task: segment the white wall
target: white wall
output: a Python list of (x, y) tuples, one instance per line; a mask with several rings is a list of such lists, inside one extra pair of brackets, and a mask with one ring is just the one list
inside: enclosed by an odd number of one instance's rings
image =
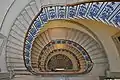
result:
[[(14, 0), (0, 0), (0, 26), (2, 27), (0, 31), (0, 34), (2, 34), (7, 38), (9, 34), (11, 27), (11, 26), (13, 23), (15, 19), (21, 11), (30, 0), (15, 0), (15, 2), (13, 3)], [(3, 48), (2, 53), (0, 57), (0, 63), (3, 63), (1, 64), (0, 65), (0, 67), (2, 72), (6, 72), (7, 71), (6, 66), (6, 60), (5, 56), (6, 52), (5, 51), (6, 46), (4, 46), (4, 50)], [(12, 5), (7, 14), (6, 13), (11, 4), (12, 4)], [(6, 14), (6, 16), (4, 22), (3, 19)], [(3, 21), (3, 26), (1, 23), (2, 23), (2, 22)]]
[(112, 26), (107, 25), (100, 22), (94, 21), (90, 20), (92, 21), (88, 20), (79, 20), (78, 22), (84, 25), (90, 29), (95, 35), (96, 33), (96, 35), (99, 39), (103, 45), (104, 49), (105, 47), (106, 54), (108, 58), (110, 67), (110, 71), (113, 72), (120, 72), (120, 65), (119, 62), (120, 64), (120, 59), (118, 51), (114, 42), (112, 39), (112, 36), (118, 32), (120, 31), (118, 28), (115, 28)]
[[(12, 25), (13, 25), (13, 23), (16, 18), (19, 14), (24, 8), (28, 3), (30, 0), (16, 0), (9, 10), (9, 11), (6, 16), (5, 20), (2, 26), (1, 32), (0, 33), (4, 34), (4, 36), (8, 36), (10, 30)], [(1, 2), (0, 1), (0, 3), (1, 3)]]
[(99, 77), (80, 77), (78, 76), (74, 77), (68, 76), (70, 77), (61, 77), (63, 76), (59, 77), (52, 77), (48, 76), (50, 77), (45, 77), (35, 76), (31, 76), (27, 75), (29, 76), (16, 76), (19, 78), (15, 78), (12, 80), (99, 80)]
[(1, 40), (0, 44), (1, 42), (0, 47), (0, 63), (3, 63), (1, 64), (0, 65), (1, 72), (7, 72), (6, 66), (5, 55), (5, 47), (7, 39), (6, 37), (1, 34), (0, 35), (0, 40)]
[[(0, 0), (0, 24), (1, 24), (6, 13), (10, 6), (14, 0)], [(0, 25), (0, 27), (1, 27), (1, 26)]]

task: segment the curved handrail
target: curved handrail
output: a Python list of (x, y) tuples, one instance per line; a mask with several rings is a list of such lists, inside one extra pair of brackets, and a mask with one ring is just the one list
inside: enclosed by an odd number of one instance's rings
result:
[(4, 22), (8, 13), (15, 2), (17, 0), (14, 0), (9, 7), (6, 12), (4, 16), (1, 24), (0, 29), (1, 30)]

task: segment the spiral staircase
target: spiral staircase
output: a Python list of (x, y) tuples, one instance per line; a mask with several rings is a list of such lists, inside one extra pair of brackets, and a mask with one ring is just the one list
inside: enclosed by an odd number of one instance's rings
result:
[[(48, 59), (46, 57), (52, 52), (54, 55), (57, 51), (57, 53), (70, 54), (69, 51), (75, 54), (83, 66), (81, 66), (81, 71), (85, 72), (86, 70), (86, 60), (83, 54), (78, 54), (76, 53), (80, 53), (78, 49), (72, 47), (66, 44), (67, 46), (58, 47), (56, 45), (64, 43), (58, 43), (58, 44), (50, 46), (49, 45), (49, 49), (44, 49), (51, 41), (55, 41), (56, 44), (57, 40), (63, 41), (60, 40), (64, 40), (72, 41), (78, 44), (84, 48), (90, 57), (91, 60), (93, 64), (92, 68), (85, 74), (78, 74), (82, 72), (77, 72), (77, 78), (78, 76), (82, 79), (79, 80), (98, 80), (93, 78), (93, 77), (100, 76), (105, 76), (105, 71), (109, 69), (108, 64), (108, 62), (105, 51), (99, 42), (100, 41), (95, 39), (95, 38), (88, 34), (79, 30), (63, 27), (50, 28), (45, 26), (49, 22), (56, 20), (67, 20), (74, 21), (74, 19), (85, 19), (94, 20), (105, 23), (106, 24), (114, 26), (119, 28), (120, 24), (120, 2), (98, 2), (100, 1), (95, 2), (91, 2), (72, 4), (62, 4), (52, 5), (54, 4), (49, 5), (45, 5), (38, 0), (31, 0), (25, 7), (18, 16), (14, 22), (10, 31), (7, 43), (6, 50), (6, 58), (7, 68), (10, 74), (11, 78), (13, 78), (13, 80), (28, 80), (26, 79), (32, 80), (35, 78), (36, 80), (40, 78), (44, 80), (44, 76), (49, 76), (49, 74), (57, 75), (55, 71), (48, 72), (43, 69), (41, 73), (39, 69), (39, 67), (43, 68), (45, 66), (38, 66), (38, 64), (45, 64), (45, 63), (44, 59)], [(42, 57), (40, 61), (41, 63), (37, 63), (40, 62), (38, 61), (41, 55), (37, 53), (42, 53), (43, 51), (43, 53)], [(64, 78), (66, 80), (70, 79), (71, 80), (70, 76), (66, 77), (67, 76), (62, 75)], [(76, 72), (72, 71), (74, 72), (68, 72), (68, 74), (73, 74)], [(23, 78), (27, 76), (30, 78), (25, 79)], [(31, 74), (36, 74), (40, 76), (35, 76)], [(67, 72), (63, 72), (64, 75)], [(59, 79), (56, 76), (55, 79)], [(59, 71), (57, 74), (60, 75)], [(78, 63), (73, 63), (76, 64)]]

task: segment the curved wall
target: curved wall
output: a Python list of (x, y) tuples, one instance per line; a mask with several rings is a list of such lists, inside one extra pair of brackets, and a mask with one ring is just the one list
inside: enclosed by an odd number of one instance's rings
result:
[(113, 35), (120, 31), (119, 29), (115, 28), (114, 28), (111, 26), (109, 26), (105, 24), (99, 22), (87, 20), (77, 20), (77, 22), (81, 23), (86, 26), (94, 33), (95, 33), (103, 45), (104, 48), (107, 54), (108, 60), (109, 60), (110, 70), (112, 72), (120, 72), (120, 65), (118, 64), (120, 61), (120, 59), (119, 54), (114, 42), (113, 43), (112, 37)]

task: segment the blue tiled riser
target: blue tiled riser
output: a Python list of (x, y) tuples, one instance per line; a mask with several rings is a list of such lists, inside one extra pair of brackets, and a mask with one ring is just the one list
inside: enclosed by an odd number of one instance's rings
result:
[[(32, 45), (32, 43), (37, 35), (37, 34), (40, 30), (42, 26), (48, 22), (48, 20), (61, 19), (68, 19), (79, 18), (95, 20), (100, 21), (106, 24), (113, 25), (114, 27), (118, 27), (119, 29), (120, 25), (120, 2), (94, 2), (92, 3), (87, 3), (71, 6), (55, 6), (47, 7), (43, 8), (42, 12), (39, 14), (35, 20), (30, 28), (26, 38), (25, 45), (25, 50), (24, 48), (25, 56), (26, 57), (30, 57)], [(30, 66), (30, 60), (29, 62), (26, 58), (25, 60), (25, 64), (27, 65), (29, 64)], [(27, 52), (28, 50), (29, 52)]]
[(56, 44), (63, 44), (75, 47), (77, 49), (78, 49), (79, 52), (82, 53), (83, 56), (85, 60), (89, 62), (90, 61), (91, 61), (90, 57), (89, 57), (87, 52), (85, 51), (83, 47), (76, 43), (72, 41), (68, 40), (55, 40), (51, 41), (51, 42), (47, 44), (45, 48), (49, 47), (48, 48), (51, 46), (55, 45)]

